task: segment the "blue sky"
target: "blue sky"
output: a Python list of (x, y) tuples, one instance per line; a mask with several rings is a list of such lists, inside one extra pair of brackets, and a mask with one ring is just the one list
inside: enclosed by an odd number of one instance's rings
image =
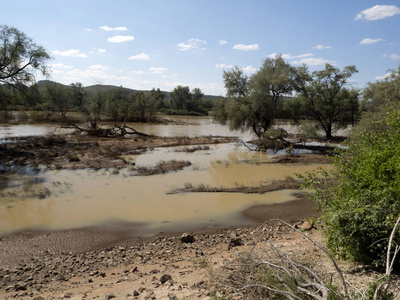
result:
[(159, 88), (168, 92), (178, 85), (200, 88), (205, 94), (224, 95), (223, 70), (236, 65), (243, 68), (249, 76), (260, 67), (264, 59), (281, 53), (292, 65), (307, 64), (310, 70), (321, 70), (327, 62), (341, 69), (348, 65), (355, 65), (359, 71), (350, 81), (354, 87), (363, 88), (366, 84), (383, 78), (389, 69), (396, 69), (400, 63), (400, 1), (393, 1), (345, 0), (326, 1), (320, 0), (242, 0), (137, 0), (91, 1), (87, 0), (49, 1), (13, 0), (4, 5), (0, 13), (0, 24), (16, 27), (25, 33), (37, 43), (43, 45), (53, 58), (50, 63), (52, 71), (51, 80), (67, 84), (81, 81), (85, 86), (101, 83), (140, 89)]

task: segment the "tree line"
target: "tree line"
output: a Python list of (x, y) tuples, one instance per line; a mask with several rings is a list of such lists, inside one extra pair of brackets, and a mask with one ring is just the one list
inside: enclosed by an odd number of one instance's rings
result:
[(232, 129), (251, 130), (260, 138), (272, 126), (277, 119), (290, 119), (294, 120), (307, 119), (316, 121), (325, 133), (326, 138), (331, 138), (334, 128), (350, 124), (354, 125), (360, 116), (359, 90), (347, 87), (348, 80), (354, 73), (358, 72), (355, 66), (348, 66), (341, 70), (329, 64), (325, 64), (325, 70), (310, 72), (306, 66), (294, 67), (284, 60), (281, 55), (274, 58), (265, 59), (261, 67), (255, 74), (248, 76), (238, 67), (223, 71), (223, 76), (227, 93), (227, 100), (221, 100), (215, 105), (214, 119), (221, 124), (229, 124)]

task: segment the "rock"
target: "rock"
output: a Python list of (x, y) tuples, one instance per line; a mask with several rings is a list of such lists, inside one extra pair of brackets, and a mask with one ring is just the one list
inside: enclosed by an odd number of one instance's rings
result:
[(178, 299), (177, 296), (176, 296), (173, 294), (168, 294), (168, 299), (171, 300), (177, 300)]
[(306, 221), (300, 226), (301, 229), (306, 230), (310, 230), (313, 226), (310, 222)]
[(184, 243), (194, 243), (195, 241), (195, 239), (193, 235), (191, 234), (186, 233), (182, 234), (181, 238), (181, 242)]
[(116, 296), (112, 293), (110, 293), (106, 295), (105, 298), (107, 300), (116, 298)]
[(171, 275), (167, 274), (165, 274), (161, 276), (160, 281), (162, 284), (163, 284), (168, 281), (171, 280), (172, 280), (172, 279)]
[(232, 238), (229, 243), (229, 247), (234, 247), (243, 245), (243, 242), (241, 238)]
[(23, 283), (18, 283), (14, 285), (13, 289), (16, 291), (26, 291), (27, 289), (27, 284)]
[(140, 295), (140, 293), (136, 290), (133, 291), (133, 296), (136, 297)]

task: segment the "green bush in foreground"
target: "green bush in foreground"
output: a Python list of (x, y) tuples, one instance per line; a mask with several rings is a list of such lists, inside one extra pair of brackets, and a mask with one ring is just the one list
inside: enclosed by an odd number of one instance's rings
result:
[(306, 186), (314, 190), (312, 197), (316, 201), (318, 209), (322, 212), (327, 225), (327, 246), (341, 257), (367, 263), (372, 263), (378, 266), (385, 266), (386, 253), (388, 238), (400, 212), (400, 111), (395, 111), (386, 114), (383, 120), (376, 123), (376, 128), (384, 128), (384, 130), (366, 131), (357, 132), (357, 138), (350, 142), (348, 150), (342, 151), (333, 159), (334, 170), (329, 174), (320, 170), (318, 178), (315, 174), (310, 173), (303, 177), (306, 182)]

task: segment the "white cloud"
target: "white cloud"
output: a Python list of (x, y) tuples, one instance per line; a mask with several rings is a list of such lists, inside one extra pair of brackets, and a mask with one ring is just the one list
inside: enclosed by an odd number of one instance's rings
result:
[(226, 40), (220, 40), (219, 43), (220, 45), (224, 45), (228, 43)]
[(297, 64), (303, 64), (316, 66), (317, 65), (321, 65), (330, 64), (334, 65), (337, 63), (334, 61), (330, 61), (325, 59), (319, 58), (304, 58), (302, 59), (297, 61), (293, 61), (292, 63)]
[[(280, 54), (282, 58), (287, 60), (292, 59), (308, 57), (313, 56), (313, 54), (311, 53), (307, 53), (303, 54), (297, 55), (294, 56), (290, 54)], [(275, 58), (279, 56), (279, 54), (275, 53), (273, 53), (267, 56), (270, 58)]]
[(194, 38), (192, 38), (188, 40), (187, 43), (182, 42), (182, 43), (177, 44), (178, 47), (180, 51), (197, 50), (205, 50), (204, 46), (207, 42), (206, 41)]
[(99, 27), (99, 28), (106, 31), (125, 31), (129, 29), (126, 27), (114, 27), (114, 28), (106, 26), (103, 26)]
[(107, 39), (109, 42), (114, 43), (118, 43), (130, 41), (134, 40), (134, 36), (122, 36), (118, 35), (120, 36), (114, 36)]
[(333, 47), (331, 46), (325, 46), (320, 44), (312, 48), (319, 50), (325, 49), (329, 49)]
[(93, 30), (89, 28), (84, 28), (85, 31), (90, 32)]
[(378, 38), (379, 39), (374, 39), (367, 38), (363, 39), (360, 43), (360, 45), (368, 45), (376, 43), (380, 41), (382, 41), (382, 39)]
[(143, 71), (131, 71), (131, 73), (140, 75), (141, 74), (145, 74), (145, 72)]
[(96, 48), (93, 50), (89, 52), (92, 53), (100, 53), (101, 54), (106, 53), (106, 49)]
[(128, 57), (130, 58), (127, 59), (132, 60), (148, 60), (150, 59), (149, 55), (144, 52), (142, 52), (142, 53)]
[(394, 60), (400, 60), (400, 55), (394, 54), (388, 56)]
[(57, 64), (52, 64), (51, 66), (52, 68), (65, 69), (71, 69), (74, 67), (66, 65), (65, 65), (61, 63), (55, 63)]
[(215, 68), (222, 68), (227, 69), (235, 67), (232, 65), (221, 64), (217, 64), (216, 63)]
[(148, 70), (150, 70), (150, 72), (156, 74), (160, 74), (168, 70), (167, 68), (159, 67), (152, 67)]
[(246, 51), (250, 51), (248, 50), (252, 51), (257, 50), (259, 49), (259, 45), (257, 44), (252, 44), (248, 45), (242, 44), (236, 44), (238, 45), (234, 45), (232, 49)]
[(378, 76), (374, 78), (377, 80), (382, 80), (390, 78), (392, 75), (392, 73), (386, 73), (386, 74), (382, 76)]
[(89, 67), (88, 69), (93, 70), (106, 70), (111, 68), (109, 67), (108, 67), (98, 64), (90, 66)]
[(77, 57), (84, 58), (88, 57), (88, 56), (80, 52), (80, 50), (76, 49), (71, 49), (67, 51), (62, 51), (56, 50), (52, 52), (52, 54), (67, 57)]
[(400, 8), (394, 5), (376, 5), (376, 6), (366, 9), (362, 11), (356, 16), (355, 20), (365, 19), (370, 21), (382, 19), (389, 17), (391, 17), (395, 15), (400, 14)]
[(257, 70), (257, 69), (251, 66), (246, 66), (248, 67), (242, 67), (241, 69), (244, 73), (248, 73), (252, 74), (256, 72)]
[(65, 82), (69, 84), (71, 82), (81, 82), (86, 85), (96, 83), (109, 84), (121, 86), (119, 85), (126, 85), (131, 82), (131, 78), (123, 76), (117, 76), (109, 73), (104, 72), (104, 70), (96, 69), (90, 69), (85, 70), (75, 69), (69, 71), (65, 73), (64, 77), (60, 78), (60, 82)]
[[(258, 70), (257, 69), (251, 66), (246, 66), (248, 67), (241, 67), (240, 69), (245, 73), (254, 73)], [(233, 65), (220, 64), (216, 64), (215, 67), (216, 68), (230, 69), (234, 67)]]

